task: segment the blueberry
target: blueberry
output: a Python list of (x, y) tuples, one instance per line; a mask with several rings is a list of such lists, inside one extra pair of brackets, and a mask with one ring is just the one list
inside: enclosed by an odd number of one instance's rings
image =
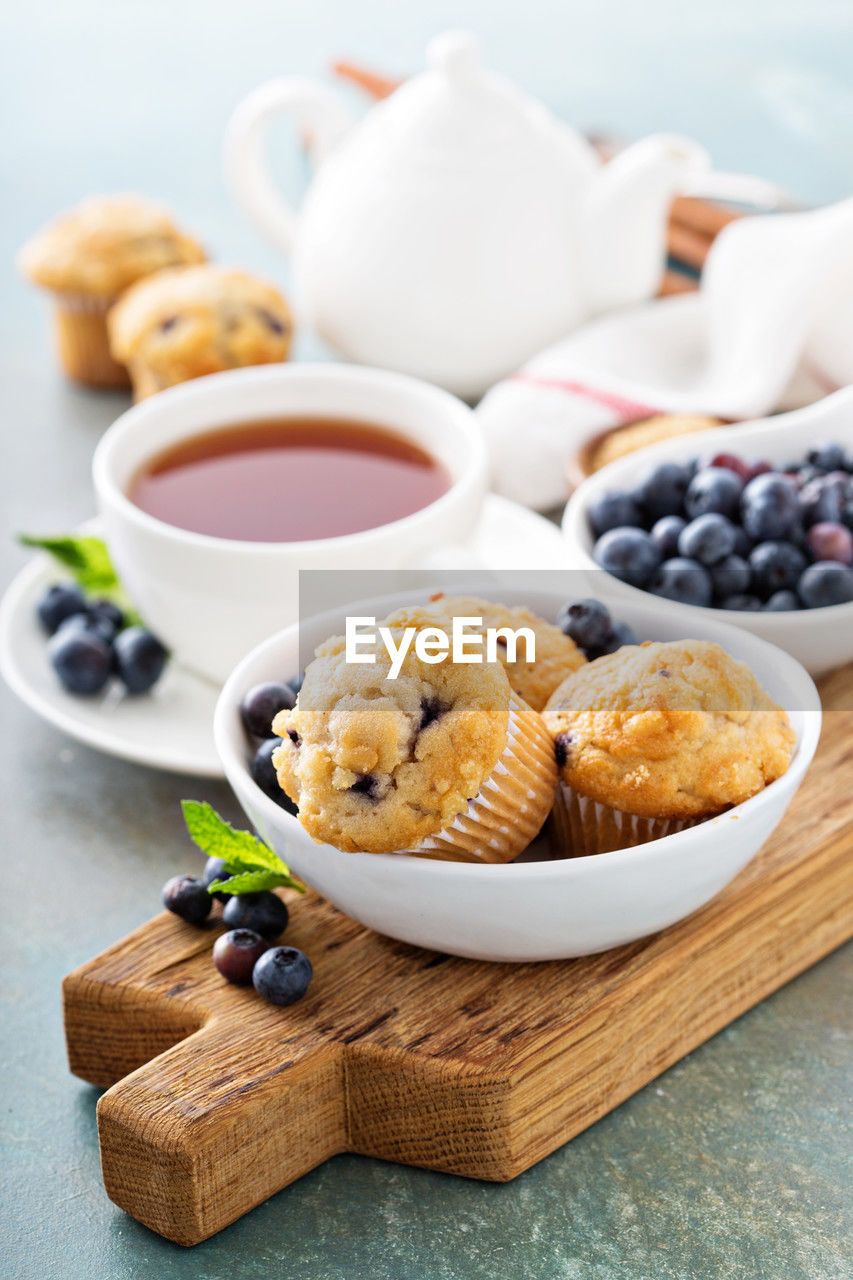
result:
[(773, 594), (767, 601), (764, 606), (764, 611), (775, 612), (783, 612), (799, 610), (801, 606), (797, 593), (791, 590), (781, 590)]
[(739, 555), (732, 554), (713, 566), (710, 571), (711, 579), (715, 597), (719, 599), (747, 592), (751, 584), (752, 573), (749, 563)]
[(296, 696), (290, 684), (268, 682), (254, 685), (244, 696), (240, 706), (240, 713), (243, 725), (247, 733), (254, 737), (265, 739), (269, 737), (272, 727), (272, 722), (279, 711), (292, 709), (296, 702)]
[(348, 789), (350, 792), (364, 796), (368, 799), (375, 801), (379, 798), (379, 779), (374, 775), (369, 773), (359, 774), (356, 780)]
[(172, 878), (163, 886), (162, 897), (164, 906), (171, 912), (192, 924), (201, 924), (207, 917), (212, 907), (212, 900), (203, 881), (188, 875), (180, 875)]
[(124, 612), (111, 600), (104, 598), (93, 600), (88, 606), (88, 613), (111, 627), (113, 637), (127, 625), (127, 621)]
[(269, 943), (256, 931), (246, 928), (232, 929), (217, 938), (212, 951), (213, 963), (222, 976), (232, 983), (240, 985), (248, 985), (252, 983), (253, 970), (258, 960), (269, 948)]
[(834, 443), (824, 443), (810, 450), (807, 455), (807, 462), (828, 472), (843, 468), (845, 464), (845, 455), (843, 447)]
[(637, 645), (637, 637), (633, 630), (627, 623), (620, 621), (615, 621), (601, 645), (589, 650), (587, 656), (592, 660), (598, 657), (615, 652), (624, 645)]
[(683, 603), (706, 607), (711, 604), (713, 593), (711, 579), (707, 569), (694, 560), (681, 557), (677, 557), (663, 563), (655, 576), (650, 588), (655, 595)]
[(752, 465), (738, 456), (727, 452), (722, 452), (712, 458), (709, 465), (715, 468), (721, 468), (732, 471), (745, 482), (752, 477)]
[(696, 518), (687, 525), (679, 538), (678, 551), (680, 556), (695, 560), (707, 567), (714, 565), (733, 553), (737, 539), (735, 526), (726, 516), (710, 512)]
[(303, 685), (305, 677), (305, 672), (302, 671), (297, 675), (284, 682), (292, 689), (295, 698), (297, 697)]
[(260, 957), (255, 966), (252, 979), (256, 991), (271, 1003), (279, 1005), (289, 1005), (304, 997), (314, 972), (307, 957), (297, 949), (289, 947), (275, 947), (268, 950)]
[(593, 648), (603, 643), (611, 628), (611, 619), (608, 609), (599, 600), (587, 598), (563, 606), (557, 617), (557, 626), (582, 649)]
[(72, 628), (86, 634), (94, 636), (109, 646), (113, 644), (115, 637), (115, 629), (109, 620), (93, 613), (87, 609), (86, 611), (74, 614), (64, 620), (54, 635), (69, 632)]
[[(638, 495), (643, 509), (650, 519), (654, 521), (665, 516), (681, 514), (685, 496), (691, 477), (685, 468), (674, 462), (666, 462), (659, 465), (646, 475), (639, 488)], [(623, 521), (619, 523), (634, 523), (629, 521)]]
[(162, 675), (168, 656), (167, 650), (158, 638), (141, 626), (132, 626), (120, 632), (114, 641), (114, 649), (117, 673), (129, 692), (133, 694), (141, 694), (149, 691)]
[(847, 499), (848, 478), (837, 473), (811, 480), (800, 490), (799, 500), (804, 524), (808, 527), (817, 523), (837, 522), (841, 520)]
[(747, 559), (754, 545), (753, 541), (746, 532), (742, 525), (735, 525), (736, 538), (734, 549), (734, 553), (742, 558)]
[(780, 541), (766, 541), (756, 546), (750, 556), (749, 561), (752, 572), (752, 585), (756, 594), (766, 598), (778, 591), (794, 588), (807, 564), (807, 559), (799, 549), (788, 542)]
[(807, 546), (817, 561), (836, 561), (849, 566), (853, 560), (853, 536), (848, 528), (840, 523), (822, 522), (813, 525), (808, 532), (806, 539)]
[(761, 474), (749, 482), (744, 491), (741, 506), (742, 523), (748, 535), (756, 542), (788, 538), (800, 523), (800, 505), (796, 486), (789, 478), (773, 473)]
[(645, 522), (642, 510), (633, 495), (623, 491), (607, 490), (589, 504), (588, 517), (594, 534), (598, 537), (611, 530), (624, 527), (642, 527)]
[(420, 733), (437, 721), (446, 713), (449, 708), (447, 704), (437, 697), (422, 697), (420, 701), (420, 715), (418, 725), (418, 732)]
[(809, 566), (803, 573), (797, 588), (801, 600), (807, 608), (817, 608), (853, 602), (853, 568), (833, 562), (822, 562)]
[(658, 548), (663, 559), (670, 559), (678, 554), (678, 539), (687, 522), (680, 515), (669, 515), (661, 518), (652, 527), (650, 535), (653, 541)]
[(724, 599), (720, 607), (727, 610), (751, 612), (756, 612), (762, 610), (762, 603), (757, 596), (747, 593), (736, 593)]
[(79, 587), (70, 583), (58, 583), (49, 587), (39, 601), (36, 612), (42, 628), (50, 635), (54, 634), (61, 624), (71, 616), (84, 612), (87, 607), (85, 598)]
[(297, 807), (279, 785), (272, 757), (273, 753), (281, 744), (281, 738), (273, 737), (263, 742), (257, 749), (250, 763), (249, 770), (251, 778), (269, 798), (294, 815), (298, 812)]
[(687, 516), (691, 519), (710, 512), (721, 514), (733, 519), (737, 514), (744, 486), (742, 478), (728, 468), (706, 467), (697, 472), (691, 482), (685, 495), (684, 508)]
[(289, 916), (287, 905), (272, 891), (232, 895), (224, 908), (222, 917), (225, 924), (234, 929), (250, 929), (270, 940), (280, 935), (287, 925)]
[(51, 639), (48, 646), (49, 658), (63, 688), (70, 693), (87, 696), (95, 695), (105, 687), (112, 673), (113, 665), (113, 654), (111, 648), (100, 636), (67, 621)]
[[(227, 879), (229, 874), (226, 870), (225, 859), (210, 856), (206, 862), (203, 875), (203, 882), (207, 888), (215, 880)], [(228, 901), (233, 896), (222, 891), (217, 891), (210, 896), (223, 903)]]
[(605, 532), (595, 545), (594, 556), (600, 567), (622, 581), (637, 587), (647, 586), (661, 562), (660, 552), (648, 533), (639, 529), (621, 527)]

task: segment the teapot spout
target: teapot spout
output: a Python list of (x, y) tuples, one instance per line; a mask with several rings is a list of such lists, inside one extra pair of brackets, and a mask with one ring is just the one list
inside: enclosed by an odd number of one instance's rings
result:
[(665, 268), (667, 220), (671, 199), (700, 173), (710, 170), (710, 159), (706, 151), (696, 143), (679, 135), (651, 135), (623, 151), (597, 172), (590, 186), (583, 213), (584, 274), (587, 309), (589, 315), (638, 303), (655, 295)]

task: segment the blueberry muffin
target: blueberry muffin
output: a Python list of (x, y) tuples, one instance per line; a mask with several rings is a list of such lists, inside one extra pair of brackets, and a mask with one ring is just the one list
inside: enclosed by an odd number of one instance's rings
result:
[(540, 717), (512, 692), (502, 666), (423, 662), (410, 649), (395, 680), (390, 677), (390, 658), (380, 642), (374, 648), (375, 664), (347, 664), (343, 639), (338, 636), (319, 648), (307, 671), (294, 709), (280, 712), (272, 726), (283, 742), (273, 756), (280, 785), (298, 807), (299, 820), (313, 838), (349, 852), (409, 852), (434, 858), (478, 862), (507, 862), (521, 852), (539, 832), (552, 805), (557, 779), (553, 746)]
[(644, 842), (719, 813), (754, 796), (787, 770), (796, 740), (787, 715), (759, 685), (749, 668), (712, 643), (687, 640), (625, 647), (595, 661), (567, 679), (550, 697), (542, 715), (553, 739), (562, 781), (554, 817), (562, 822), (562, 834), (574, 852), (599, 852)]
[[(535, 637), (535, 661), (528, 661), (526, 644), (520, 639), (513, 658), (505, 643), (498, 642), (497, 655), (505, 669), (512, 689), (536, 711), (541, 711), (551, 694), (568, 675), (585, 665), (586, 658), (575, 642), (558, 628), (524, 607), (512, 607), (475, 598), (457, 597), (441, 597), (419, 612), (424, 616), (430, 616), (436, 625), (444, 626), (453, 617), (482, 617), (482, 628), (466, 628), (470, 634), (491, 628), (530, 629)], [(408, 626), (408, 610), (395, 611), (386, 621), (386, 625)]]
[(271, 284), (243, 271), (212, 265), (204, 265), (165, 272), (129, 290), (108, 317), (112, 355), (129, 368), (137, 400), (184, 381), (230, 368), (280, 362), (288, 359), (292, 335), (292, 318), (287, 302)]
[(61, 364), (69, 376), (88, 385), (103, 387), (126, 387), (129, 383), (127, 371), (110, 353), (106, 322), (107, 312), (124, 290), (143, 278), (169, 267), (205, 262), (203, 246), (177, 227), (170, 213), (159, 205), (136, 195), (93, 196), (53, 220), (22, 248), (18, 258), (19, 268), (28, 279), (51, 292), (54, 299), (57, 343)]

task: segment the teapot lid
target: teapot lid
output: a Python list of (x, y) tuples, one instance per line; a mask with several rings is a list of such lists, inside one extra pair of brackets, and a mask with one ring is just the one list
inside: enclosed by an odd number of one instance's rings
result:
[(370, 112), (365, 122), (376, 143), (381, 130), (384, 143), (391, 141), (402, 149), (403, 143), (434, 163), (475, 165), (498, 164), (503, 170), (549, 165), (572, 171), (578, 177), (588, 175), (600, 166), (593, 148), (581, 135), (556, 118), (543, 104), (506, 79), (484, 66), (478, 41), (468, 32), (451, 30), (434, 37), (427, 47), (426, 70), (405, 82), (393, 95)]

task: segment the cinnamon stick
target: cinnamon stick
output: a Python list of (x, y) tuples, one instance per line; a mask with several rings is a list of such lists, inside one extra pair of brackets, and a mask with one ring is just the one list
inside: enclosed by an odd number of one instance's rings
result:
[(332, 70), (334, 74), (354, 84), (376, 100), (381, 100), (391, 95), (401, 84), (402, 80), (389, 77), (347, 60), (339, 60), (333, 64)]
[(696, 291), (699, 286), (698, 280), (692, 277), (673, 270), (667, 270), (662, 279), (658, 292), (659, 296), (664, 297)]
[(723, 228), (743, 215), (738, 211), (694, 197), (676, 197), (672, 203), (670, 214), (672, 222), (709, 237), (715, 237)]
[(667, 234), (667, 246), (669, 254), (675, 259), (696, 270), (701, 270), (713, 243), (713, 237), (678, 223), (670, 222)]

